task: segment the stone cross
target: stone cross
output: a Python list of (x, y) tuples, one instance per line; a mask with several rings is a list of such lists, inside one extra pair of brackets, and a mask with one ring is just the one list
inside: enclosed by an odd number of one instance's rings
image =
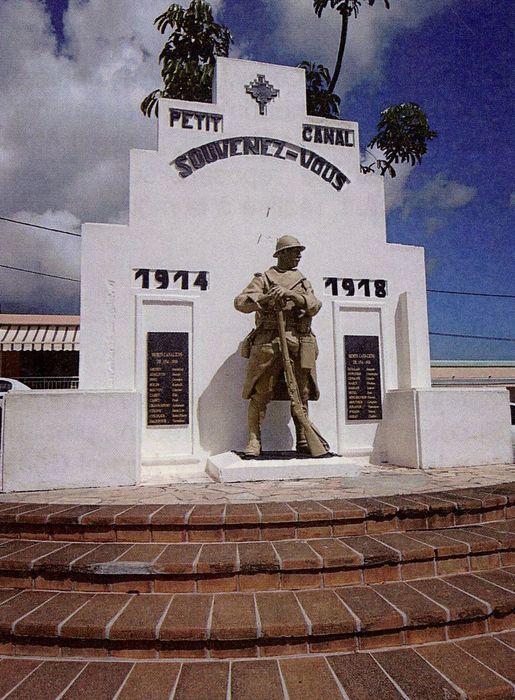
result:
[(246, 92), (254, 98), (259, 105), (260, 114), (262, 115), (266, 114), (266, 105), (279, 95), (280, 91), (273, 86), (265, 77), (263, 74), (258, 74), (256, 79), (249, 84), (245, 86)]

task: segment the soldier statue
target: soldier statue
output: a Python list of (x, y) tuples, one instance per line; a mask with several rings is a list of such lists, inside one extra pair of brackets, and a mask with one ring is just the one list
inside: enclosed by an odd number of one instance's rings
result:
[[(294, 236), (284, 235), (277, 240), (274, 256), (278, 263), (263, 273), (256, 273), (252, 280), (236, 298), (234, 303), (237, 310), (244, 313), (255, 313), (255, 327), (242, 343), (242, 355), (249, 359), (243, 391), (243, 398), (250, 399), (248, 413), (248, 427), (249, 435), (245, 453), (250, 456), (259, 456), (261, 452), (261, 429), (269, 400), (289, 398), (284, 393), (283, 371), (286, 353), (291, 371), (292, 384), (296, 384), (298, 401), (302, 404), (300, 413), (294, 410), (294, 403), (292, 398), (292, 415), (295, 424), (297, 452), (314, 454), (306, 437), (308, 400), (317, 400), (319, 396), (315, 366), (318, 350), (316, 339), (311, 330), (311, 319), (321, 309), (321, 303), (315, 296), (310, 283), (297, 268), (304, 247)], [(278, 317), (282, 328), (282, 346)]]

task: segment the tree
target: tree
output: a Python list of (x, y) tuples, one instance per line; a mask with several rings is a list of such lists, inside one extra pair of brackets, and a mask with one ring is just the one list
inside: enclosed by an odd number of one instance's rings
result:
[[(411, 102), (386, 108), (381, 114), (381, 118), (377, 126), (378, 132), (368, 144), (367, 148), (377, 147), (385, 153), (385, 159), (377, 159), (368, 165), (362, 165), (362, 172), (369, 173), (377, 171), (384, 176), (387, 172), (392, 178), (397, 174), (391, 163), (407, 162), (413, 165), (421, 162), (421, 158), (427, 151), (427, 142), (435, 138), (438, 134), (430, 129), (427, 117), (418, 104)], [(307, 100), (309, 113), (330, 118), (338, 117), (338, 110), (334, 111), (334, 104), (340, 104), (340, 98), (333, 93), (340, 75), (349, 27), (349, 21), (352, 16), (357, 19), (363, 0), (312, 0), (316, 15), (320, 18), (328, 4), (341, 15), (340, 39), (335, 68), (332, 76), (329, 81), (329, 70), (322, 65), (315, 66), (304, 61), (299, 65), (307, 70)], [(390, 0), (383, 0), (386, 9), (390, 9)], [(375, 0), (366, 0), (371, 7), (375, 4)]]
[(385, 159), (377, 159), (375, 163), (361, 168), (364, 173), (373, 172), (377, 168), (380, 174), (384, 176), (387, 172), (394, 178), (396, 173), (391, 163), (408, 162), (411, 166), (421, 162), (422, 157), (427, 151), (427, 142), (435, 138), (438, 134), (430, 129), (427, 117), (418, 104), (411, 102), (387, 108), (381, 112), (381, 118), (377, 126), (378, 132), (368, 144), (369, 149), (375, 146), (384, 152)]
[[(357, 19), (362, 2), (362, 0), (313, 0), (314, 9), (319, 19), (330, 1), (332, 8), (336, 10), (341, 16), (341, 21), (340, 40), (336, 63), (332, 78), (327, 89), (331, 94), (334, 90), (340, 74), (347, 39), (349, 20), (352, 15)], [(389, 0), (382, 0), (388, 10), (390, 6)], [(376, 0), (367, 0), (369, 6), (373, 6)]]
[(188, 8), (184, 8), (177, 4), (171, 4), (166, 11), (155, 19), (154, 23), (162, 35), (169, 29), (170, 33), (160, 54), (159, 59), (164, 87), (153, 91), (146, 96), (141, 104), (141, 110), (147, 117), (158, 114), (158, 98), (162, 97), (205, 102), (210, 102), (212, 97), (212, 82), (216, 56), (228, 56), (230, 44), (233, 40), (228, 28), (215, 22), (210, 5), (204, 0), (192, 0)]
[[(215, 22), (210, 5), (204, 0), (191, 0), (189, 7), (185, 8), (177, 4), (170, 5), (167, 10), (156, 18), (154, 23), (162, 35), (169, 29), (169, 35), (159, 57), (164, 88), (152, 91), (141, 103), (141, 110), (147, 116), (157, 115), (159, 97), (205, 102), (211, 101), (213, 72), (217, 56), (228, 56), (232, 37), (228, 28)], [(426, 116), (421, 108), (415, 103), (406, 103), (383, 110), (377, 133), (368, 144), (368, 148), (377, 147), (384, 152), (385, 157), (361, 167), (364, 173), (377, 172), (395, 177), (393, 163), (406, 162), (415, 165), (427, 151), (427, 142), (436, 137), (436, 132), (431, 130)], [(306, 70), (307, 107), (308, 114), (329, 118), (339, 118), (340, 98), (334, 91), (341, 71), (351, 16), (357, 19), (363, 1), (372, 7), (377, 0), (312, 0), (315, 12), (319, 18), (328, 4), (341, 15), (340, 40), (335, 68), (332, 77), (326, 66), (305, 61), (299, 65)], [(386, 8), (390, 9), (390, 0), (382, 0)]]
[(330, 75), (328, 69), (321, 64), (316, 64), (305, 61), (298, 65), (306, 71), (307, 112), (312, 115), (333, 118), (338, 118), (341, 98), (329, 91), (328, 87), (330, 80)]

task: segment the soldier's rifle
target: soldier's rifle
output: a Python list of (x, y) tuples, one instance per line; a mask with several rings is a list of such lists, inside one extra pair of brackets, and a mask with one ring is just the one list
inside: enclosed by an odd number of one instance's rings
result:
[(280, 344), (286, 385), (291, 404), (292, 416), (302, 425), (307, 443), (312, 456), (319, 457), (327, 454), (330, 446), (306, 415), (300, 394), (293, 367), (293, 362), (290, 356), (286, 336), (286, 327), (283, 310), (277, 304), (275, 308), (277, 322), (279, 333)]

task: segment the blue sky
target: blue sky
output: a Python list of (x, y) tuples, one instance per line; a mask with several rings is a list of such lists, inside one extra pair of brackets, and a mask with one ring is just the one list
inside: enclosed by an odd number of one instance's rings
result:
[[(341, 118), (359, 121), (362, 146), (371, 138), (382, 108), (405, 101), (417, 101), (425, 110), (438, 135), (421, 165), (413, 169), (400, 168), (398, 179), (387, 184), (388, 240), (425, 246), (429, 289), (515, 295), (514, 232), (515, 197), (513, 131), (513, 38), (515, 3), (468, 0), (392, 0), (389, 12), (379, 0), (373, 8), (364, 7), (358, 20), (351, 20), (348, 48), (337, 92), (342, 96)], [(139, 115), (138, 101), (159, 83), (156, 56), (163, 39), (152, 27), (152, 21), (168, 4), (157, 0), (2, 0), (0, 18), (4, 60), (0, 70), (0, 80), (5, 98), (0, 114), (4, 129), (0, 150), (2, 200), (0, 215), (76, 231), (83, 220), (124, 221), (127, 205), (127, 156), (129, 147), (154, 148), (156, 125)], [(333, 68), (338, 42), (338, 15), (328, 7), (320, 21), (315, 17), (310, 0), (214, 0), (216, 17), (230, 28), (235, 38), (232, 56), (295, 65), (304, 58)], [(430, 332), (515, 338), (514, 299), (428, 294)], [(78, 275), (79, 239), (0, 223), (1, 263), (73, 277)], [(78, 284), (0, 269), (1, 311), (78, 313)], [(432, 335), (432, 358), (513, 359), (515, 343), (442, 337)], [(19, 116), (31, 110), (22, 124)]]

